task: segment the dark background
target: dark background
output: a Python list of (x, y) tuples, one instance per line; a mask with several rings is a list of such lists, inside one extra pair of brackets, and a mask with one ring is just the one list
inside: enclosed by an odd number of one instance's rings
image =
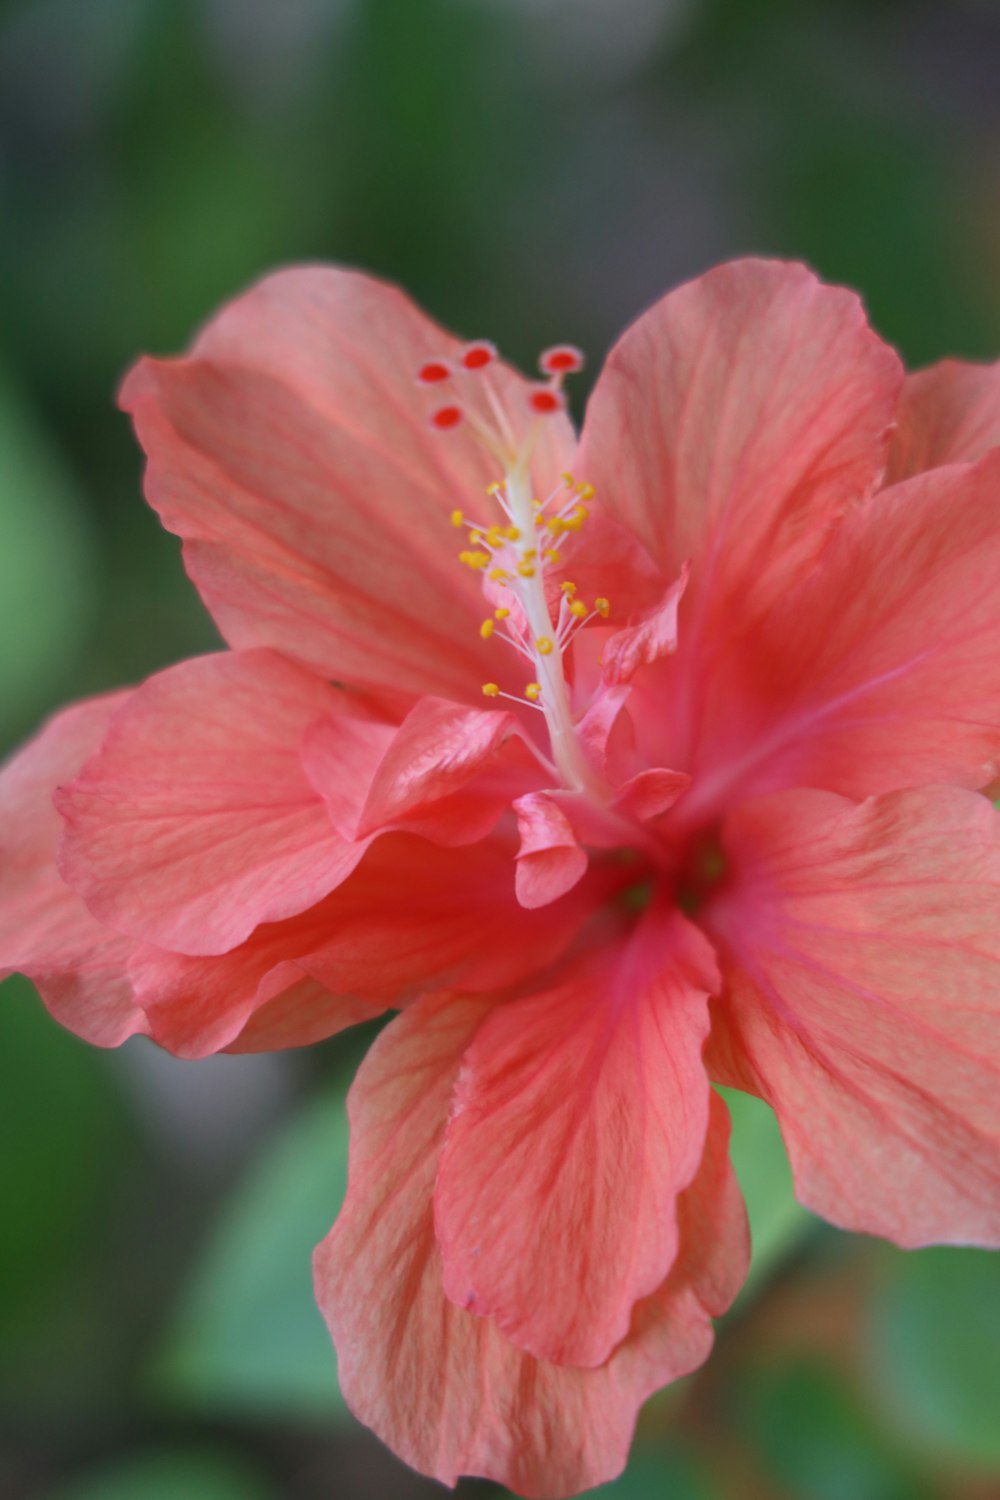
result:
[[(138, 351), (177, 352), (218, 303), (274, 264), (320, 258), (356, 263), (401, 281), (432, 314), (468, 336), (489, 336), (528, 367), (543, 344), (568, 338), (589, 350), (592, 371), (622, 325), (669, 286), (735, 253), (795, 255), (863, 292), (875, 325), (915, 365), (952, 353), (989, 360), (1000, 354), (1000, 13), (984, 0), (195, 0), (7, 0), (0, 16), (0, 738), (11, 746), (58, 702), (140, 677), (217, 640), (167, 538), (141, 502), (137, 453), (112, 393)], [(0, 1490), (2, 1500), (312, 1500), (433, 1494), (353, 1423), (338, 1400), (332, 1353), (310, 1297), (308, 1252), (335, 1216), (344, 1177), (343, 1091), (365, 1039), (344, 1037), (306, 1054), (179, 1064), (139, 1041), (103, 1055), (58, 1031), (23, 982), (12, 980), (0, 1000)], [(824, 1228), (796, 1209), (768, 1112), (736, 1099), (737, 1157), (755, 1221), (755, 1269), (706, 1368), (649, 1405), (619, 1500), (990, 1500), (1000, 1494), (1000, 1271), (997, 1259), (974, 1251), (901, 1252)]]

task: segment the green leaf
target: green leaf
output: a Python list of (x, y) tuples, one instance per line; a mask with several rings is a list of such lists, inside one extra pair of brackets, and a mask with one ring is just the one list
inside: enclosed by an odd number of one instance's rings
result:
[(47, 1014), (27, 981), (18, 976), (7, 980), (0, 992), (0, 1048), (3, 1058), (3, 1088), (0, 1092), (0, 1197), (6, 1207), (0, 1245), (0, 1350), (12, 1353), (14, 1331), (32, 1325), (78, 1268), (77, 1263), (107, 1210), (113, 1166), (120, 1162), (124, 1111), (104, 1056), (59, 1027)]
[(938, 1248), (916, 1252), (886, 1251), (882, 1275), (869, 1308), (866, 1346), (875, 1395), (885, 1413), (907, 1439), (926, 1449), (1000, 1472), (1000, 1255), (983, 1250)]
[(598, 1500), (667, 1500), (721, 1500), (720, 1492), (700, 1462), (684, 1448), (672, 1446), (664, 1451), (647, 1450), (634, 1455), (620, 1478), (606, 1485), (584, 1493)]
[(728, 1088), (719, 1088), (730, 1111), (732, 1123), (730, 1154), (746, 1201), (753, 1247), (751, 1271), (744, 1291), (757, 1288), (761, 1281), (806, 1238), (816, 1225), (816, 1219), (797, 1202), (794, 1196), (790, 1167), (776, 1118), (768, 1105), (753, 1096)]
[(80, 635), (91, 620), (96, 597), (93, 548), (81, 499), (10, 380), (0, 369), (0, 534), (4, 539), (0, 559), (0, 700), (4, 707), (5, 733), (24, 731), (51, 700), (54, 688), (68, 680), (69, 666), (78, 655)]
[(891, 1449), (848, 1385), (836, 1373), (811, 1359), (799, 1359), (755, 1372), (753, 1379), (745, 1380), (733, 1394), (738, 1403), (734, 1415), (766, 1476), (777, 1486), (797, 1500), (922, 1500), (935, 1494), (920, 1482), (907, 1463)]
[(213, 1412), (242, 1413), (250, 1411), (329, 1416), (344, 1411), (337, 1384), (333, 1348), (312, 1294), (311, 1251), (333, 1224), (346, 1188), (347, 1128), (342, 1090), (315, 1099), (283, 1132), (222, 1209), (152, 1373), (157, 1389), (170, 1399)]
[(274, 1490), (255, 1475), (248, 1465), (221, 1452), (198, 1450), (187, 1452), (165, 1450), (150, 1452), (69, 1483), (50, 1493), (45, 1500), (182, 1500), (261, 1500), (272, 1500)]

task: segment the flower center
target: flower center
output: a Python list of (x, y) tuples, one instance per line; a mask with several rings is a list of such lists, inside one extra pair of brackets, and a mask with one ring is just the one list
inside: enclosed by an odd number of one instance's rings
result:
[[(494, 508), (494, 520), (484, 523), (467, 517), (461, 508), (452, 512), (452, 525), (467, 532), (468, 546), (459, 553), (459, 562), (483, 575), (483, 591), (494, 607), (479, 629), (484, 639), (496, 638), (516, 651), (531, 674), (521, 696), (504, 692), (496, 681), (484, 683), (482, 691), (489, 698), (505, 697), (539, 710), (545, 717), (555, 764), (567, 788), (605, 798), (608, 789), (585, 755), (577, 735), (565, 665), (567, 651), (578, 632), (594, 618), (606, 619), (611, 605), (604, 596), (585, 602), (573, 581), (561, 576), (561, 541), (584, 527), (594, 487), (564, 472), (552, 492), (540, 499), (532, 494), (531, 461), (546, 418), (564, 409), (563, 378), (582, 367), (582, 355), (568, 345), (545, 350), (539, 363), (548, 380), (528, 390), (525, 428), (518, 437), (487, 373), (497, 354), (493, 346), (482, 340), (464, 347), (458, 368), (444, 360), (428, 361), (418, 375), (423, 384), (449, 386), (449, 400), (431, 413), (431, 426), (444, 433), (467, 423), (475, 437), (498, 462), (503, 475), (486, 492)], [(468, 400), (462, 387), (464, 373), (474, 373), (477, 400)]]
[(685, 851), (679, 867), (675, 892), (675, 899), (680, 909), (690, 916), (695, 915), (726, 878), (727, 867), (717, 829), (709, 828), (694, 837)]

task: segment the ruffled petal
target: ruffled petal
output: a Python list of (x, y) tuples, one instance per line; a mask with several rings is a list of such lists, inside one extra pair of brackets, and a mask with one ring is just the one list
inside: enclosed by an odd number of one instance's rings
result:
[(618, 791), (611, 805), (616, 812), (623, 816), (641, 823), (650, 822), (668, 811), (690, 784), (690, 779), (686, 774), (661, 767), (651, 767), (635, 774)]
[(534, 909), (547, 905), (563, 896), (577, 884), (587, 870), (588, 856), (578, 843), (570, 822), (554, 798), (543, 793), (532, 793), (518, 799), (513, 806), (517, 814), (520, 845), (517, 857), (515, 888), (518, 902), (525, 908)]
[(61, 862), (63, 874), (101, 920), (141, 940), (189, 954), (221, 953), (236, 946), (261, 922), (274, 921), (308, 908), (346, 877), (364, 849), (337, 836), (323, 802), (310, 785), (301, 766), (299, 746), (308, 724), (342, 708), (343, 694), (271, 651), (219, 654), (186, 662), (156, 675), (136, 691), (116, 718), (103, 745), (75, 781), (62, 789), (56, 801), (67, 823)]
[(763, 1095), (777, 1111), (802, 1202), (844, 1228), (884, 1235), (907, 1247), (934, 1242), (1000, 1244), (1000, 816), (983, 797), (950, 787), (891, 794), (857, 806), (828, 792), (785, 792), (749, 805), (733, 818), (725, 836), (732, 881), (706, 915), (723, 955), (726, 987), (713, 1030), (715, 1063), (725, 1080)]
[(640, 668), (649, 665), (674, 652), (677, 644), (678, 610), (687, 582), (688, 570), (684, 567), (679, 578), (671, 584), (653, 607), (644, 613), (638, 622), (615, 634), (605, 643), (602, 652), (603, 676), (608, 684), (614, 686), (629, 682)]
[(552, 913), (524, 913), (513, 900), (512, 875), (514, 844), (499, 838), (452, 852), (410, 835), (391, 835), (374, 842), (351, 877), (313, 909), (282, 922), (264, 924), (230, 954), (197, 958), (143, 947), (132, 962), (132, 975), (155, 1041), (180, 1056), (200, 1057), (224, 1048), (240, 1051), (304, 1045), (410, 1001), (422, 989), (460, 983), (467, 990), (499, 990), (545, 967), (568, 943), (604, 894), (597, 882)]
[(491, 1317), (511, 1341), (541, 1359), (594, 1367), (626, 1336), (634, 1304), (661, 1284), (677, 1253), (676, 1197), (692, 1179), (704, 1149), (709, 1088), (700, 1053), (708, 1029), (708, 995), (719, 982), (713, 956), (703, 937), (676, 913), (652, 909), (629, 942), (581, 960), (553, 989), (504, 1005), (485, 1021), (467, 1052), (457, 1085), (436, 1190), (435, 1224), (443, 1255), (445, 1291), (458, 1305)]
[[(388, 828), (415, 831), (440, 844), (470, 843), (485, 836), (526, 784), (538, 784), (540, 768), (520, 736), (517, 722), (510, 713), (465, 708), (439, 699), (425, 699), (414, 706), (397, 730), (378, 726), (382, 749), (372, 765), (365, 796), (357, 802), (354, 820), (345, 817), (342, 778), (344, 756), (340, 721), (333, 719), (312, 725), (303, 742), (303, 760), (312, 784), (328, 802), (334, 822), (347, 838), (362, 839)], [(362, 746), (370, 727), (361, 725)]]
[(947, 463), (977, 461), (992, 447), (1000, 445), (1000, 364), (980, 365), (954, 360), (946, 360), (906, 378), (897, 415), (897, 427), (891, 444), (887, 483), (895, 483), (916, 474)]
[(146, 1027), (145, 1017), (134, 1001), (126, 969), (132, 942), (98, 923), (57, 871), (55, 857), (62, 824), (52, 801), (56, 787), (76, 774), (87, 757), (98, 747), (115, 714), (130, 697), (126, 692), (78, 703), (60, 713), (0, 771), (0, 975), (19, 969), (34, 981), (50, 1011), (62, 1024), (96, 1046), (115, 1046)]
[[(187, 567), (227, 640), (236, 647), (274, 646), (327, 676), (412, 698), (429, 693), (469, 702), (489, 675), (489, 653), (476, 628), (483, 607), (479, 578), (457, 564), (457, 534), (447, 525), (451, 509), (482, 506), (486, 485), (502, 477), (496, 464), (467, 431), (434, 433), (426, 420), (434, 400), (414, 379), (425, 362), (455, 356), (458, 344), (394, 288), (359, 273), (332, 267), (304, 267), (273, 274), (223, 310), (205, 329), (186, 360), (140, 362), (127, 378), (120, 396), (148, 456), (147, 496), (168, 527), (184, 537)], [(534, 467), (540, 494), (546, 492), (573, 455), (573, 434), (566, 418), (547, 418)], [(527, 425), (526, 383), (497, 363), (476, 380), (489, 382), (516, 423)]]
[(683, 611), (689, 634), (723, 618), (731, 627), (758, 614), (807, 568), (820, 550), (830, 523), (848, 506), (872, 491), (884, 472), (889, 431), (903, 374), (897, 356), (869, 330), (858, 297), (842, 289), (825, 287), (802, 265), (746, 260), (724, 265), (671, 293), (638, 320), (613, 349), (588, 406), (576, 472), (595, 485), (600, 502), (632, 529), (661, 565), (665, 581), (676, 577), (687, 560), (692, 562), (691, 584)]
[(736, 781), (763, 791), (793, 784), (823, 787), (856, 797), (937, 781), (982, 788), (997, 778), (1000, 756), (1000, 450), (975, 465), (936, 469), (884, 492), (842, 522), (814, 575), (792, 591), (749, 638), (732, 641), (713, 685), (712, 705), (702, 726), (694, 797), (709, 795), (713, 778), (721, 788)]
[(712, 1344), (711, 1318), (727, 1308), (746, 1275), (748, 1240), (742, 1203), (726, 1155), (728, 1120), (719, 1099), (712, 1100), (712, 1126), (698, 1175), (677, 1203), (681, 1248), (669, 1279), (636, 1309), (629, 1336), (605, 1365), (592, 1371), (541, 1363), (509, 1344), (491, 1321), (457, 1307), (444, 1297), (430, 1202), (452, 1090), (463, 1053), (491, 1002), (446, 996), (424, 999), (384, 1031), (368, 1054), (349, 1097), (351, 1152), (348, 1195), (340, 1218), (315, 1259), (317, 1296), (337, 1347), (341, 1387), (352, 1410), (408, 1463), (450, 1485), (462, 1474), (487, 1476), (527, 1497), (568, 1497), (615, 1477), (624, 1466), (638, 1408), (652, 1391), (701, 1364)]

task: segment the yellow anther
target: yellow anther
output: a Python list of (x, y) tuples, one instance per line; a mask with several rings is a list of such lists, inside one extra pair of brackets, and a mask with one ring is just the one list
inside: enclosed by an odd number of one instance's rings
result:
[(517, 572), (520, 577), (525, 578), (533, 578), (536, 571), (532, 563), (526, 560), (521, 560), (517, 566)]
[(547, 526), (550, 533), (553, 537), (557, 537), (565, 533), (570, 527), (566, 521), (558, 517), (553, 517), (547, 521)]
[(482, 535), (481, 531), (477, 529), (472, 529), (469, 534), (469, 541), (475, 545), (478, 544), (482, 541)]
[(561, 559), (560, 553), (552, 547), (544, 550), (543, 556), (554, 565), (559, 563)]
[(482, 622), (480, 629), (480, 635), (484, 640), (488, 639), (493, 635), (495, 627), (492, 619), (488, 618)]
[(582, 530), (583, 523), (585, 518), (578, 515), (574, 515), (558, 523), (561, 530), (577, 532)]
[(499, 482), (494, 482), (489, 485), (486, 490), (486, 494), (489, 496), (496, 496), (500, 491), (502, 487)]
[(518, 541), (521, 537), (521, 531), (516, 525), (511, 525), (506, 528), (505, 535), (508, 540), (514, 542)]
[(494, 567), (487, 575), (490, 581), (502, 583), (508, 582), (511, 576), (509, 572), (501, 567)]
[(524, 692), (527, 699), (534, 702), (540, 698), (542, 690), (541, 684), (537, 682), (531, 682), (526, 685)]
[(534, 497), (531, 502), (532, 509), (539, 510), (542, 508), (542, 501)]
[(560, 585), (562, 592), (571, 598), (577, 593), (577, 585), (569, 580), (565, 580)]
[(486, 532), (486, 541), (490, 547), (496, 549), (500, 547), (505, 539), (505, 535), (502, 529), (497, 525), (491, 525)]
[(569, 606), (569, 610), (572, 615), (577, 618), (584, 618), (588, 612), (586, 604), (582, 600), (574, 599)]
[(569, 471), (565, 471), (560, 474), (560, 477), (567, 488), (573, 488), (575, 483), (573, 474)]
[(463, 512), (459, 509), (454, 509), (451, 514), (450, 520), (453, 527), (460, 528), (464, 525), (464, 519)]
[(533, 561), (538, 557), (537, 549), (531, 548), (527, 548), (522, 551), (522, 558), (526, 561)]
[(607, 618), (610, 611), (610, 601), (604, 597), (598, 597), (594, 603), (594, 610), (603, 618)]
[(508, 619), (511, 612), (509, 608), (500, 606), (494, 612), (495, 619), (500, 621)]
[(483, 551), (470, 551), (466, 550), (459, 554), (459, 561), (474, 570), (482, 570), (487, 566), (490, 560), (489, 554)]
[(483, 695), (493, 699), (500, 694), (500, 689), (498, 684), (491, 682), (487, 682), (482, 685), (482, 691)]
[(536, 528), (542, 528), (547, 524), (546, 519), (543, 513), (540, 512), (535, 514), (533, 519), (533, 523)]
[(576, 492), (579, 496), (581, 500), (587, 501), (592, 499), (596, 493), (594, 487), (589, 481), (576, 485)]
[(552, 654), (554, 648), (552, 639), (546, 636), (540, 637), (535, 641), (535, 646), (540, 655), (547, 656)]

